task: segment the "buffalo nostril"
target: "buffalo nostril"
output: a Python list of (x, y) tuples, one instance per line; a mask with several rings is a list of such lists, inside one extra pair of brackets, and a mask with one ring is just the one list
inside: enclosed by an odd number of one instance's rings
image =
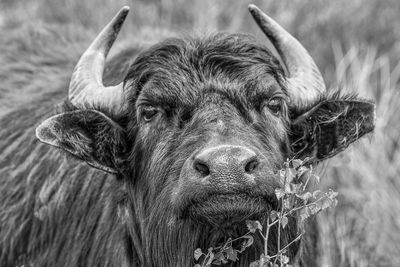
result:
[(252, 159), (248, 161), (245, 167), (246, 174), (247, 173), (251, 173), (258, 167), (259, 163), (257, 159), (256, 158), (252, 158)]
[(194, 169), (204, 176), (208, 176), (210, 173), (209, 167), (204, 163), (200, 161), (196, 160), (194, 163)]

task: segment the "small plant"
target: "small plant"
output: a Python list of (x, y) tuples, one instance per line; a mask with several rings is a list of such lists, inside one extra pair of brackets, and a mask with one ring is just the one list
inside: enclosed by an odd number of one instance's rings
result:
[[(294, 239), (290, 240), (287, 244), (281, 245), (281, 231), (287, 227), (290, 217), (296, 218), (299, 225), (298, 229), (302, 229), (306, 219), (329, 207), (336, 206), (338, 193), (331, 190), (324, 192), (318, 190), (310, 192), (309, 188), (311, 184), (315, 184), (319, 183), (319, 177), (312, 173), (312, 166), (307, 167), (304, 164), (307, 160), (292, 159), (285, 162), (283, 168), (279, 171), (278, 175), (282, 182), (283, 187), (275, 190), (275, 194), (280, 204), (278, 210), (274, 210), (269, 213), (265, 227), (258, 221), (246, 221), (248, 232), (244, 235), (234, 239), (229, 239), (224, 245), (213, 248), (209, 248), (206, 253), (199, 248), (195, 250), (194, 255), (195, 260), (200, 262), (194, 267), (207, 267), (213, 265), (219, 265), (238, 260), (238, 254), (242, 253), (245, 249), (253, 244), (253, 234), (258, 234), (264, 239), (264, 250), (259, 259), (251, 263), (249, 267), (290, 267), (291, 260), (287, 255), (288, 248), (302, 237), (304, 230), (299, 231)], [(269, 239), (270, 232), (273, 226), (277, 227), (277, 245), (276, 252), (272, 253), (268, 248), (270, 244)]]
[[(246, 234), (242, 236), (235, 239), (229, 238), (227, 242), (222, 246), (217, 247), (213, 248), (212, 247), (208, 249), (207, 253), (202, 252), (201, 248), (197, 248), (194, 253), (194, 258), (198, 261), (201, 257), (201, 263), (194, 266), (199, 267), (215, 265), (219, 265), (227, 263), (230, 261), (234, 261), (238, 260), (238, 254), (242, 253), (245, 249), (253, 244), (253, 237), (250, 229)], [(237, 243), (240, 243), (240, 248), (235, 248)]]

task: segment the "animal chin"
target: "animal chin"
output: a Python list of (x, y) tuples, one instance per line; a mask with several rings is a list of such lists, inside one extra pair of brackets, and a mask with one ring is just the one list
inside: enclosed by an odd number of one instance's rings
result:
[(229, 224), (240, 222), (244, 222), (246, 220), (255, 220), (267, 216), (271, 209), (271, 205), (262, 197), (254, 197), (243, 194), (217, 194), (215, 195), (209, 196), (205, 199), (195, 201), (187, 208), (187, 214), (193, 221), (198, 222), (212, 224), (222, 226)]

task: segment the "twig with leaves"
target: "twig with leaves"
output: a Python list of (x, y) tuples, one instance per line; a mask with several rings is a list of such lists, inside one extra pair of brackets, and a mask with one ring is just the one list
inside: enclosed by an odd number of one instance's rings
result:
[[(284, 164), (284, 168), (279, 171), (278, 175), (282, 182), (283, 186), (275, 190), (275, 194), (280, 203), (280, 208), (270, 212), (267, 216), (267, 221), (263, 232), (263, 227), (259, 221), (245, 221), (249, 231), (243, 236), (233, 239), (229, 238), (227, 242), (223, 245), (215, 248), (212, 247), (208, 249), (207, 253), (203, 253), (200, 248), (196, 249), (194, 256), (195, 260), (200, 262), (194, 267), (208, 267), (212, 265), (219, 265), (238, 260), (238, 254), (242, 253), (245, 249), (253, 244), (253, 237), (251, 234), (259, 233), (264, 240), (264, 250), (259, 259), (251, 263), (249, 267), (291, 267), (290, 263), (294, 261), (287, 256), (287, 249), (304, 235), (304, 231), (298, 232), (295, 238), (289, 241), (285, 246), (281, 247), (281, 232), (287, 227), (289, 220), (289, 216), (295, 218), (300, 226), (299, 229), (304, 229), (304, 224), (306, 219), (327, 208), (336, 206), (338, 193), (331, 190), (324, 192), (318, 190), (311, 192), (308, 189), (310, 182), (315, 184), (319, 183), (319, 177), (313, 174), (312, 166), (307, 166), (304, 164), (307, 160), (293, 159), (295, 160), (287, 160)], [(277, 226), (277, 245), (276, 252), (273, 256), (268, 249), (270, 245), (269, 238), (272, 226)], [(235, 249), (232, 243), (241, 241), (240, 249)]]

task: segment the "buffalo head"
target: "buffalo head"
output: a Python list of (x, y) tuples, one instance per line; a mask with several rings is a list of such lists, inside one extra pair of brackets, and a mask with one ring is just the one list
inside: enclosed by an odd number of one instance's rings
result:
[[(142, 261), (153, 257), (164, 243), (165, 255), (171, 255), (186, 248), (193, 249), (202, 244), (218, 241), (217, 229), (234, 228), (248, 218), (261, 219), (278, 205), (273, 192), (283, 184), (275, 175), (287, 158), (307, 158), (310, 164), (332, 157), (356, 140), (373, 129), (374, 117), (374, 104), (354, 97), (327, 92), (323, 79), (315, 63), (303, 46), (280, 26), (256, 7), (250, 4), (249, 9), (255, 20), (274, 45), (283, 61), (283, 67), (267, 48), (248, 35), (238, 34), (218, 34), (203, 38), (169, 39), (138, 55), (127, 71), (124, 81), (114, 86), (103, 86), (103, 74), (106, 57), (128, 12), (128, 8), (124, 7), (103, 30), (81, 57), (72, 75), (65, 112), (46, 119), (37, 129), (37, 136), (41, 141), (62, 149), (93, 166), (116, 175), (126, 189), (125, 220), (132, 243)], [(171, 249), (167, 242), (175, 244)]]

